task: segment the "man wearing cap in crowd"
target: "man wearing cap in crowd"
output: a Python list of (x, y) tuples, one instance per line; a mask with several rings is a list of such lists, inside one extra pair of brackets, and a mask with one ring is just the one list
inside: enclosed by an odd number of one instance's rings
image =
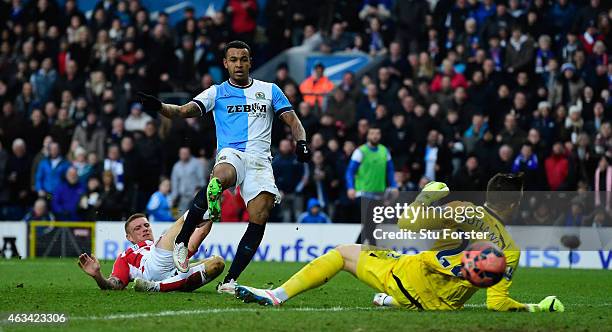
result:
[(130, 110), (130, 114), (125, 121), (125, 130), (130, 132), (137, 131), (143, 132), (146, 124), (153, 119), (147, 113), (143, 113), (142, 109), (142, 105), (139, 103), (133, 103)]
[(307, 206), (307, 210), (301, 214), (298, 219), (298, 223), (331, 223), (330, 217), (321, 210), (321, 206), (319, 202), (316, 198), (309, 198)]
[(567, 107), (576, 104), (584, 86), (584, 81), (576, 75), (576, 67), (571, 63), (564, 63), (561, 68), (562, 77), (549, 92), (549, 101), (553, 106), (562, 103)]

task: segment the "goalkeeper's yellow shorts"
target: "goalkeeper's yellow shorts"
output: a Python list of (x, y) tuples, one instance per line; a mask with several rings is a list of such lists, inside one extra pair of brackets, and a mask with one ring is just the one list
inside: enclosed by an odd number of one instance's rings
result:
[(359, 260), (357, 266), (357, 275), (358, 279), (380, 292), (383, 292), (393, 297), (401, 306), (411, 310), (451, 310), (454, 309), (440, 300), (427, 278), (428, 273), (422, 261), (420, 254), (414, 255), (403, 255), (397, 252), (390, 250), (365, 250), (360, 253)]

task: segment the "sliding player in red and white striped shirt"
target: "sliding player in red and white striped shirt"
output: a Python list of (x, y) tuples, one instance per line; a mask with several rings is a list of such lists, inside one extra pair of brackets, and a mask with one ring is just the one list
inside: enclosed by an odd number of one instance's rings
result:
[[(177, 270), (173, 262), (172, 253), (174, 241), (184, 222), (184, 216), (180, 217), (155, 243), (150, 223), (144, 214), (134, 214), (126, 221), (125, 226), (126, 237), (133, 245), (118, 256), (113, 266), (113, 270), (109, 278), (104, 278), (100, 270), (100, 264), (96, 258), (85, 253), (79, 256), (79, 265), (83, 271), (94, 278), (100, 288), (117, 290), (124, 289), (130, 281), (135, 281), (135, 291), (158, 291), (162, 292), (175, 291), (192, 291), (215, 279), (224, 269), (224, 260), (220, 257), (216, 256), (190, 264), (189, 270), (183, 273)], [(190, 256), (196, 253), (200, 245), (209, 232), (212, 224), (208, 219), (194, 231), (189, 240), (188, 247)]]

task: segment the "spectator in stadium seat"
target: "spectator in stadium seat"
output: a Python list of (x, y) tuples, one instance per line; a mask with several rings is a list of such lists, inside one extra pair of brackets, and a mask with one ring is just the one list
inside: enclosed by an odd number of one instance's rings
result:
[(420, 39), (425, 33), (425, 22), (427, 14), (429, 11), (427, 2), (417, 1), (395, 1), (392, 11), (393, 18), (397, 25), (395, 39), (400, 41), (402, 47), (406, 52), (410, 52), (416, 49), (421, 41)]
[(12, 154), (9, 155), (6, 165), (6, 186), (9, 196), (4, 215), (7, 220), (20, 220), (26, 212), (27, 207), (31, 204), (31, 192), (30, 177), (32, 164), (31, 158), (27, 153), (26, 144), (23, 139), (19, 138), (13, 141), (12, 146)]
[(49, 126), (42, 113), (41, 109), (34, 109), (31, 114), (30, 119), (25, 129), (26, 134), (25, 137), (26, 142), (28, 147), (35, 151), (41, 148), (44, 137), (49, 134)]
[(126, 211), (125, 195), (116, 189), (114, 181), (114, 177), (112, 173), (108, 171), (102, 172), (102, 184), (100, 190), (100, 204), (97, 211), (97, 220), (108, 220), (112, 221), (121, 220), (124, 215), (128, 215), (132, 212)]
[(609, 227), (612, 225), (610, 214), (603, 208), (598, 208), (583, 222), (583, 226), (589, 226), (594, 228)]
[(86, 188), (85, 192), (80, 198), (78, 205), (78, 212), (82, 220), (87, 221), (94, 221), (98, 220), (97, 212), (99, 208), (101, 202), (100, 197), (100, 180), (96, 177), (90, 177), (87, 181), (85, 188)]
[(225, 12), (228, 14), (233, 35), (232, 38), (245, 41), (247, 44), (252, 45), (255, 36), (257, 12), (258, 12), (258, 5), (256, 0), (229, 0), (226, 5)]
[(56, 89), (56, 95), (58, 95), (62, 92), (66, 90), (70, 91), (73, 96), (79, 96), (84, 94), (85, 79), (83, 77), (78, 71), (78, 67), (77, 63), (73, 60), (68, 60), (66, 63), (65, 74), (58, 77), (55, 87)]
[(32, 221), (52, 221), (56, 220), (55, 215), (51, 212), (50, 212), (48, 208), (47, 201), (42, 198), (38, 198), (35, 202), (30, 212), (27, 213), (22, 219), (27, 222)]
[(551, 152), (552, 145), (546, 144), (541, 138), (541, 136), (538, 130), (534, 128), (530, 128), (528, 132), (526, 141), (530, 143), (533, 149), (533, 152), (537, 157), (543, 167), (543, 162), (546, 158)]
[(52, 96), (52, 90), (54, 85), (57, 78), (57, 72), (53, 67), (53, 63), (51, 58), (47, 57), (42, 60), (41, 68), (35, 73), (33, 73), (30, 79), (30, 83), (32, 84), (33, 91), (37, 98), (39, 102), (43, 104), (47, 102)]
[(454, 177), (452, 182), (454, 185), (452, 190), (467, 191), (483, 191), (486, 187), (487, 179), (477, 158), (475, 155), (469, 155), (466, 160), (465, 163)]
[(518, 174), (519, 173), (524, 173), (525, 183), (525, 190), (541, 190), (541, 160), (539, 160), (537, 155), (533, 151), (533, 146), (528, 142), (524, 142), (521, 147), (520, 152), (514, 160), (512, 168), (512, 173)]
[(304, 101), (299, 104), (298, 113), (299, 111), (299, 117), (307, 133), (314, 133), (318, 132), (319, 120), (318, 116), (314, 114), (310, 104)]
[(516, 116), (514, 114), (510, 113), (505, 116), (504, 123), (504, 127), (498, 135), (496, 139), (498, 143), (504, 144), (508, 144), (516, 151), (520, 150), (521, 144), (526, 140), (526, 133), (522, 129), (518, 127), (517, 122)]
[(406, 116), (401, 113), (395, 113), (392, 117), (392, 125), (389, 129), (388, 133), (384, 134), (383, 136), (385, 144), (389, 149), (394, 161), (394, 165), (396, 169), (401, 169), (403, 166), (408, 164), (409, 156), (414, 150), (413, 138), (406, 123)]
[(288, 139), (283, 139), (280, 143), (279, 148), (279, 152), (274, 158), (272, 162), (273, 171), (277, 186), (282, 195), (283, 199), (280, 205), (281, 219), (284, 222), (294, 222), (303, 208), (303, 203), (302, 192), (309, 179), (309, 174), (308, 165), (299, 163), (293, 153), (292, 143)]
[(343, 89), (338, 88), (334, 90), (333, 94), (333, 98), (330, 98), (327, 109), (326, 113), (330, 115), (339, 123), (346, 128), (353, 128), (355, 122), (355, 118), (356, 106), (353, 100), (349, 98), (347, 98), (346, 93)]
[(508, 73), (517, 73), (524, 70), (529, 70), (529, 64), (532, 63), (535, 49), (533, 38), (523, 33), (522, 28), (518, 25), (513, 27), (511, 37), (508, 42), (508, 46), (506, 48), (504, 63), (504, 67)]
[(67, 151), (73, 136), (76, 125), (73, 119), (69, 116), (69, 112), (67, 108), (59, 108), (57, 119), (54, 124), (50, 127), (49, 133), (53, 138), (59, 144), (62, 151)]
[(303, 100), (320, 112), (324, 106), (324, 96), (333, 90), (334, 84), (324, 74), (325, 66), (320, 62), (316, 62), (313, 73), (301, 83), (299, 89), (303, 97)]
[(40, 107), (41, 103), (34, 93), (32, 83), (28, 82), (24, 82), (21, 89), (21, 93), (17, 97), (15, 101), (15, 105), (16, 111), (24, 117), (29, 117), (31, 113), (35, 107)]
[(386, 67), (381, 67), (378, 71), (377, 81), (378, 97), (381, 102), (386, 105), (391, 104), (393, 100), (397, 98), (397, 94), (400, 87), (399, 83), (392, 77), (389, 71)]
[(141, 103), (133, 103), (130, 110), (130, 115), (126, 119), (124, 124), (125, 126), (125, 130), (129, 132), (140, 131), (138, 132), (143, 132), (147, 123), (153, 120), (148, 114), (143, 112)]
[(491, 169), (491, 173), (495, 174), (500, 172), (507, 173), (511, 172), (513, 166), (514, 158), (514, 151), (512, 147), (507, 144), (502, 144), (498, 151), (497, 157), (494, 162)]
[(139, 189), (145, 199), (155, 192), (159, 184), (158, 179), (163, 174), (164, 166), (163, 161), (165, 157), (165, 153), (160, 139), (157, 133), (157, 128), (154, 122), (151, 121), (146, 124), (144, 131), (144, 136), (137, 140), (135, 145), (140, 165), (137, 171), (139, 180)]
[(160, 222), (169, 221), (175, 221), (171, 210), (172, 204), (171, 185), (170, 180), (166, 178), (162, 178), (162, 180), (160, 181), (158, 190), (151, 196), (147, 204), (146, 210), (150, 220), (155, 222), (156, 221), (162, 221)]
[[(600, 129), (603, 124), (607, 122), (605, 115), (605, 109), (602, 102), (599, 101), (594, 104), (592, 111), (591, 119), (585, 122), (584, 128), (586, 132), (590, 135), (594, 137)], [(585, 113), (584, 109), (581, 110), (583, 115)], [(582, 117), (585, 121), (584, 117)]]
[(594, 146), (594, 152), (599, 155), (604, 155), (612, 158), (612, 125), (608, 122), (604, 122), (600, 127), (598, 132), (595, 137)]
[(361, 99), (357, 105), (357, 110), (356, 119), (359, 120), (364, 119), (373, 124), (375, 117), (375, 112), (376, 108), (381, 102), (378, 93), (378, 89), (376, 85), (371, 83), (366, 86), (366, 91), (365, 95), (362, 95)]
[(173, 200), (177, 200), (178, 202), (177, 206), (180, 214), (187, 210), (194, 196), (197, 192), (196, 189), (205, 187), (207, 183), (203, 163), (192, 156), (189, 147), (181, 147), (178, 154), (179, 160), (173, 165), (171, 176), (172, 190)]
[(388, 27), (378, 18), (374, 17), (369, 19), (365, 37), (366, 45), (366, 52), (372, 56), (385, 55), (388, 51), (387, 45), (389, 44), (388, 39)]
[(576, 227), (581, 226), (585, 223), (586, 219), (585, 208), (585, 203), (580, 196), (575, 196), (570, 202), (569, 208), (565, 207), (563, 208), (564, 212), (560, 213), (558, 217), (555, 222), (555, 226)]
[(109, 171), (113, 174), (114, 178), (114, 183), (117, 190), (122, 191), (124, 190), (124, 181), (125, 175), (124, 168), (124, 164), (120, 154), (119, 146), (115, 145), (112, 145), (108, 147), (107, 157), (104, 159), (103, 166), (103, 171)]
[(67, 170), (70, 166), (70, 163), (64, 159), (60, 152), (59, 145), (55, 142), (49, 143), (48, 152), (48, 156), (41, 160), (36, 171), (36, 176), (35, 189), (39, 197), (45, 197), (49, 194), (53, 194), (64, 179)]
[(93, 171), (92, 166), (87, 163), (87, 151), (79, 146), (74, 151), (74, 156), (72, 162), (72, 166), (77, 170), (77, 174), (79, 178), (80, 183), (84, 186), (86, 186), (87, 182)]
[[(473, 152), (476, 144), (480, 139), (482, 139), (485, 133), (488, 129), (488, 123), (486, 123), (482, 114), (474, 114), (472, 117), (472, 121), (471, 126), (467, 129), (463, 135), (463, 143), (465, 148), (465, 152), (469, 154)], [(448, 140), (452, 140), (452, 137), (444, 137)]]
[(124, 120), (120, 117), (116, 117), (112, 119), (110, 131), (106, 138), (106, 142), (105, 143), (107, 146), (113, 144), (120, 145), (123, 138), (127, 136), (128, 134), (125, 129), (125, 125)]
[(23, 116), (20, 114), (15, 112), (13, 105), (10, 101), (6, 100), (2, 107), (2, 113), (0, 116), (0, 140), (4, 146), (9, 146), (13, 140), (21, 136), (21, 132), (25, 126), (25, 122)]
[(551, 144), (554, 140), (556, 132), (556, 127), (554, 119), (551, 116), (551, 108), (550, 104), (546, 101), (542, 101), (538, 103), (537, 111), (534, 111), (532, 121), (530, 127), (538, 130), (543, 140), (547, 144)]
[(413, 69), (410, 65), (406, 58), (403, 54), (402, 50), (401, 45), (398, 41), (394, 41), (389, 44), (389, 53), (386, 59), (383, 61), (382, 66), (387, 68), (391, 76), (396, 80), (403, 82), (405, 78), (411, 77)]
[(364, 0), (358, 13), (359, 20), (365, 21), (374, 17), (378, 19), (383, 22), (391, 17), (392, 1), (388, 0)]
[(431, 84), (430, 88), (433, 93), (438, 92), (442, 90), (442, 80), (444, 76), (450, 78), (451, 85), (452, 89), (457, 89), (455, 88), (461, 87), (468, 88), (467, 82), (465, 78), (462, 74), (456, 72), (451, 61), (445, 58), (442, 63), (440, 73), (436, 74)]
[(569, 108), (569, 116), (565, 120), (565, 131), (572, 143), (577, 143), (578, 135), (584, 132), (584, 122), (581, 116), (581, 111), (579, 106), (573, 105)]
[(560, 79), (549, 92), (548, 100), (553, 106), (561, 103), (567, 107), (575, 105), (585, 84), (581, 77), (576, 74), (576, 66), (571, 63), (566, 63), (561, 66), (561, 77)]
[(587, 24), (586, 30), (583, 34), (579, 36), (579, 39), (585, 52), (589, 56), (593, 54), (594, 47), (598, 41), (602, 41), (605, 37), (597, 32), (597, 24), (595, 20), (590, 20)]
[(560, 142), (553, 143), (552, 153), (545, 161), (545, 166), (547, 179), (549, 188), (554, 191), (561, 190), (565, 190), (570, 187), (567, 182), (570, 172), (570, 163), (564, 150), (563, 144)]
[(137, 187), (140, 182), (140, 175), (139, 171), (140, 163), (139, 156), (136, 150), (133, 138), (128, 135), (121, 140), (121, 153), (124, 164), (124, 177), (125, 181), (124, 186), (125, 186), (124, 193), (126, 208), (130, 211), (138, 211), (134, 205), (138, 201), (136, 197), (138, 193)]
[(477, 156), (479, 163), (484, 173), (485, 178), (488, 179), (492, 177), (495, 173), (493, 173), (493, 167), (498, 156), (499, 152), (499, 147), (498, 143), (494, 140), (494, 136), (490, 129), (485, 131), (483, 137), (477, 141), (474, 147), (473, 153)]
[(101, 127), (98, 122), (98, 117), (96, 113), (91, 110), (87, 115), (86, 120), (76, 127), (74, 134), (73, 140), (78, 142), (83, 148), (89, 152), (94, 152), (100, 160), (104, 159), (105, 151), (104, 142), (105, 144), (106, 134), (104, 128)]
[(65, 173), (65, 182), (60, 183), (52, 194), (51, 204), (53, 213), (57, 216), (58, 219), (66, 221), (77, 221), (81, 219), (78, 213), (78, 207), (80, 198), (85, 192), (84, 187), (80, 184), (77, 172), (74, 167), (69, 167)]
[(322, 211), (320, 202), (315, 198), (309, 198), (307, 205), (307, 210), (299, 215), (297, 222), (300, 223), (331, 223), (331, 220), (326, 213)]
[(338, 183), (334, 169), (325, 156), (322, 151), (314, 151), (309, 169), (310, 167), (310, 177), (304, 188), (304, 196), (309, 197), (316, 197), (319, 203), (319, 207), (329, 211), (330, 199), (330, 194), (333, 189), (332, 186), (337, 189)]
[(284, 90), (286, 85), (288, 84), (292, 84), (296, 86), (299, 85), (289, 75), (288, 67), (286, 63), (282, 63), (277, 66), (277, 67), (275, 75), (275, 80), (272, 82), (275, 84), (282, 90)]

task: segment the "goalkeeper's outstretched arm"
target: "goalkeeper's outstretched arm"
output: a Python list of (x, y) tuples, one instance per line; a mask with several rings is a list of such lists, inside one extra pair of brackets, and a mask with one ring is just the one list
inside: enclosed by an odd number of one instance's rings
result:
[[(446, 220), (443, 219), (439, 213), (425, 213), (425, 210), (434, 202), (446, 197), (450, 193), (448, 186), (441, 182), (436, 182), (435, 181), (427, 184), (412, 203), (411, 203), (403, 216), (398, 219), (398, 228), (405, 230), (418, 231), (421, 229), (432, 229), (430, 230), (443, 229), (445, 226)], [(452, 202), (448, 204), (454, 204)]]
[(87, 274), (94, 278), (100, 289), (105, 290), (120, 290), (124, 289), (126, 285), (118, 278), (114, 276), (110, 276), (109, 278), (104, 278), (101, 273), (100, 264), (98, 260), (94, 256), (90, 256), (86, 253), (84, 253), (79, 256), (78, 263), (79, 267)]

